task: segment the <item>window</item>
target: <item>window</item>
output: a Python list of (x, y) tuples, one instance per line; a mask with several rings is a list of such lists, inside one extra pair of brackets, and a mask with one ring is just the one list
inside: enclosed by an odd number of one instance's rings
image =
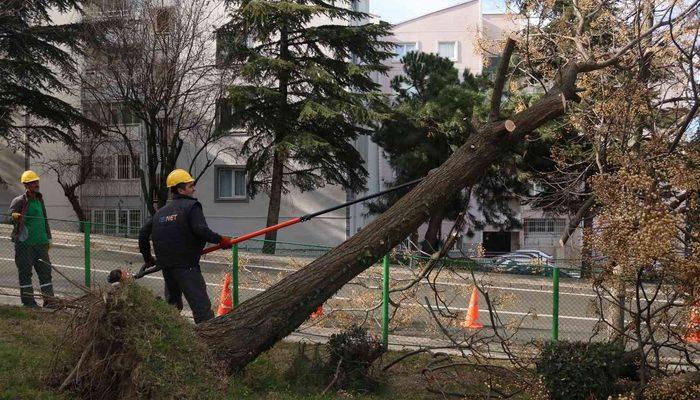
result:
[(216, 104), (215, 121), (216, 129), (225, 132), (230, 132), (237, 136), (247, 136), (247, 132), (243, 126), (234, 121), (233, 108), (229, 102), (225, 99), (219, 99)]
[(125, 125), (131, 125), (140, 124), (139, 118), (126, 106), (122, 103), (116, 102), (101, 104), (97, 102), (84, 102), (82, 105), (84, 115), (88, 118), (99, 123), (110, 126)]
[(121, 231), (128, 229), (128, 222), (129, 210), (124, 210), (120, 209), (119, 211), (118, 209), (119, 216), (119, 220), (117, 230), (123, 230)]
[(217, 130), (227, 131), (232, 128), (232, 108), (229, 102), (224, 99), (217, 100), (215, 121)]
[(246, 183), (246, 172), (243, 168), (223, 167), (219, 167), (216, 171), (216, 200), (239, 200), (247, 198)]
[(174, 9), (169, 7), (167, 8), (160, 8), (155, 11), (155, 29), (156, 33), (160, 34), (164, 34), (169, 32), (173, 24), (174, 14)]
[[(138, 179), (139, 177), (140, 167), (137, 163), (132, 163), (132, 156), (125, 154), (120, 154), (113, 156), (93, 156), (93, 162), (92, 179), (104, 180), (119, 179), (117, 180)], [(139, 159), (140, 155), (136, 153), (136, 158)]]
[(103, 210), (92, 210), (91, 212), (92, 232), (95, 233), (101, 233), (103, 230), (104, 217)]
[(127, 155), (117, 155), (117, 179), (129, 179), (130, 175), (130, 157)]
[(528, 219), (525, 219), (523, 224), (525, 237), (532, 236), (549, 236), (562, 234), (565, 228), (566, 221), (562, 218), (532, 218)]
[(89, 0), (84, 3), (88, 8), (87, 13), (94, 15), (98, 15), (106, 17), (119, 17), (128, 16), (130, 7), (128, 0)]
[(457, 61), (458, 57), (458, 42), (452, 41), (450, 42), (438, 42), (437, 53), (439, 56), (447, 58), (453, 61)]
[(93, 156), (93, 166), (91, 178), (95, 179), (113, 179), (113, 168), (114, 160), (112, 156)]
[(129, 210), (128, 221), (128, 225), (129, 231), (128, 236), (133, 237), (137, 237), (141, 226), (141, 210)]
[(107, 209), (103, 210), (95, 209), (91, 211), (92, 232), (97, 234), (114, 235), (129, 237), (137, 237), (141, 226), (141, 210), (135, 209)]
[(239, 62), (246, 58), (249, 54), (248, 50), (253, 49), (258, 45), (252, 35), (245, 35), (240, 32), (233, 32), (222, 29), (215, 32), (216, 48), (216, 52), (215, 56), (217, 68), (225, 68), (230, 66), (237, 61)]
[(117, 210), (104, 210), (104, 218), (103, 233), (109, 235), (114, 235), (117, 231)]
[[(141, 169), (139, 163), (136, 163), (132, 162), (131, 165), (131, 179), (138, 179), (140, 176)], [(140, 154), (136, 154), (136, 159), (140, 161)], [(130, 160), (131, 162), (131, 158), (130, 156)]]
[(395, 44), (395, 49), (394, 51), (397, 55), (393, 58), (398, 61), (402, 59), (407, 53), (411, 52), (418, 51), (418, 43), (416, 42), (414, 43), (399, 43)]
[(98, 123), (104, 124), (108, 121), (107, 115), (110, 112), (107, 110), (103, 110), (100, 103), (94, 102), (83, 102), (82, 107), (84, 116), (89, 119)]
[(216, 48), (215, 63), (217, 67), (221, 68), (226, 66), (230, 64), (231, 60), (231, 50), (228, 41), (231, 37), (225, 31), (221, 31), (217, 30), (215, 34), (216, 44)]
[(129, 108), (122, 103), (115, 102), (110, 104), (110, 119), (109, 121), (111, 125), (132, 125), (141, 123), (138, 119)]
[(99, 71), (104, 69), (107, 64), (107, 57), (103, 53), (98, 50), (94, 48), (88, 48), (85, 54), (85, 73), (88, 75), (93, 74)]

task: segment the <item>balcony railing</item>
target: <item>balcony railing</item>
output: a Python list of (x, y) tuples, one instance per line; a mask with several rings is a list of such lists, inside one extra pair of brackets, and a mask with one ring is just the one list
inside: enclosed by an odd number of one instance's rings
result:
[(86, 2), (84, 9), (87, 17), (95, 19), (106, 19), (125, 18), (131, 16), (133, 12), (133, 5), (131, 1), (127, 0), (91, 0)]

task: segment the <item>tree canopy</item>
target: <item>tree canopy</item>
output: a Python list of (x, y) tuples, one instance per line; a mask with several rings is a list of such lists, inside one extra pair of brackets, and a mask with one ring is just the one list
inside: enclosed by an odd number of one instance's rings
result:
[[(77, 141), (76, 128), (90, 122), (83, 118), (77, 109), (59, 97), (70, 92), (70, 84), (77, 73), (75, 55), (81, 54), (82, 44), (79, 24), (56, 25), (52, 19), (50, 11), (64, 13), (82, 11), (78, 0), (5, 0), (0, 5), (0, 135), (8, 144), (10, 148), (16, 149), (25, 144), (24, 132), (30, 145), (44, 141), (61, 141), (70, 146), (75, 146)], [(17, 118), (21, 112), (29, 115), (29, 124)]]
[[(476, 77), (468, 71), (463, 71), (461, 80), (451, 60), (432, 54), (412, 51), (402, 58), (403, 72), (392, 80), (391, 87), (395, 95), (389, 112), (385, 114), (380, 127), (373, 135), (373, 140), (382, 147), (396, 175), (395, 181), (386, 183), (391, 186), (424, 177), (433, 169), (441, 165), (474, 131), (471, 121), (475, 118), (483, 107), (488, 82), (482, 77)], [(517, 183), (509, 174), (499, 174), (496, 166), (475, 185), (457, 193), (431, 215), (422, 248), (430, 253), (438, 248), (437, 232), (444, 218), (453, 220), (469, 203), (472, 195), (476, 196), (481, 212), (479, 216), (469, 213), (469, 235), (476, 229), (481, 229), (487, 224), (509, 228), (518, 224), (508, 204), (510, 186)], [(405, 191), (385, 197), (369, 205), (370, 213), (379, 213), (385, 211), (403, 195)]]
[[(231, 86), (228, 95), (228, 103), (231, 108), (231, 123), (245, 129), (250, 136), (243, 145), (242, 154), (247, 157), (247, 169), (249, 173), (249, 192), (254, 195), (262, 190), (270, 195), (267, 222), (268, 226), (278, 223), (281, 195), (293, 187), (305, 191), (337, 183), (350, 191), (358, 191), (364, 187), (367, 174), (361, 156), (352, 144), (359, 135), (370, 133), (369, 128), (378, 118), (382, 98), (372, 74), (384, 72), (387, 67), (381, 63), (392, 55), (389, 51), (392, 45), (383, 39), (389, 35), (389, 25), (383, 22), (371, 23), (367, 14), (353, 10), (353, 2), (313, 0), (282, 1), (233, 0), (228, 2), (233, 8), (230, 21), (219, 30), (220, 43), (226, 56), (224, 61), (240, 66), (240, 82)], [(277, 234), (271, 231), (265, 238), (273, 241)], [(274, 245), (266, 247), (267, 252), (274, 251)]]

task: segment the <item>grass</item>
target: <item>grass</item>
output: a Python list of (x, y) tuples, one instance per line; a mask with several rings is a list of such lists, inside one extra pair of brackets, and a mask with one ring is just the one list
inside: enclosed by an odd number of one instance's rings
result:
[(47, 369), (52, 361), (53, 353), (52, 348), (55, 342), (62, 336), (65, 325), (65, 319), (57, 315), (39, 310), (31, 310), (18, 307), (0, 306), (0, 339), (0, 399), (6, 400), (35, 399), (67, 399), (62, 395), (57, 394), (46, 387), (44, 380), (47, 375)]
[[(302, 357), (299, 344), (281, 342), (249, 365), (241, 374), (230, 377), (224, 383), (225, 391), (214, 397), (224, 399), (258, 399), (287, 400), (305, 399), (318, 400), (348, 398), (363, 400), (380, 399), (413, 400), (443, 398), (426, 390), (426, 383), (422, 371), (431, 359), (425, 355), (411, 357), (392, 367), (388, 373), (376, 372), (381, 383), (376, 393), (367, 394), (351, 393), (330, 389), (323, 395), (328, 378), (318, 372), (317, 365), (326, 356), (324, 346), (307, 345)], [(64, 337), (68, 317), (60, 314), (11, 306), (0, 306), (0, 363), (0, 400), (11, 399), (43, 399), (62, 400), (73, 399), (72, 395), (57, 393), (48, 383), (49, 370), (55, 353), (56, 345)], [(472, 392), (483, 391), (485, 377), (466, 367), (433, 374), (431, 379), (437, 380), (436, 386), (448, 391), (464, 390), (468, 386)], [(389, 351), (378, 363), (384, 365), (402, 354)], [(173, 349), (166, 349), (166, 354)]]

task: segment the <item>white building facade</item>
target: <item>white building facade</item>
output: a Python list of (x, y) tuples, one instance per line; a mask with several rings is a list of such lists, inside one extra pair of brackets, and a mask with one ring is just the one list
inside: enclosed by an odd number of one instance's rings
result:
[[(389, 63), (390, 70), (387, 76), (380, 77), (379, 81), (385, 93), (392, 95), (390, 83), (395, 76), (402, 74), (401, 57), (411, 51), (417, 51), (438, 54), (451, 60), (460, 72), (466, 69), (478, 76), (488, 69), (497, 69), (503, 44), (510, 33), (519, 28), (521, 23), (516, 16), (505, 14), (484, 14), (480, 0), (472, 0), (414, 18), (394, 25), (391, 39), (396, 45), (396, 56)], [(477, 230), (472, 238), (464, 236), (458, 247), (466, 253), (474, 254), (479, 244), (490, 254), (504, 253), (520, 249), (537, 249), (545, 252), (564, 262), (569, 261), (573, 264), (580, 263), (580, 229), (564, 247), (559, 245), (560, 237), (568, 223), (568, 216), (550, 215), (522, 204), (514, 198), (510, 202), (514, 214), (523, 224), (522, 229), (503, 231), (496, 227), (488, 226), (481, 230)], [(368, 192), (374, 192), (385, 189), (384, 181), (392, 181), (394, 177), (392, 170), (380, 147), (364, 136), (357, 143), (357, 147), (366, 159), (369, 173)], [(349, 234), (357, 233), (375, 217), (367, 215), (367, 210), (362, 204), (349, 209)], [(443, 221), (442, 234), (446, 235), (452, 226), (452, 221)], [(479, 217), (478, 205), (472, 200), (470, 212)], [(418, 232), (421, 239), (426, 228), (425, 224)]]
[[(452, 59), (459, 70), (469, 69), (473, 74), (481, 74), (485, 68), (494, 68), (497, 64), (502, 40), (517, 27), (517, 21), (505, 14), (483, 14), (480, 0), (474, 0), (395, 24), (390, 40), (396, 43), (397, 56), (389, 62), (390, 71), (387, 76), (374, 77), (386, 93), (390, 93), (389, 81), (403, 71), (399, 58), (410, 50), (436, 53)], [(117, 145), (97, 157), (98, 179), (93, 179), (79, 189), (81, 201), (95, 225), (96, 233), (134, 237), (148, 214), (137, 171), (142, 166), (133, 164), (127, 152)], [(228, 153), (219, 155), (198, 181), (195, 195), (203, 205), (208, 222), (212, 229), (223, 234), (235, 236), (265, 227), (269, 198), (262, 192), (252, 199), (246, 191), (245, 159), (235, 154)], [(460, 248), (468, 250), (482, 244), (495, 253), (525, 248), (536, 248), (562, 259), (578, 258), (580, 238), (575, 236), (567, 247), (558, 247), (559, 236), (568, 220), (564, 217), (546, 215), (523, 206), (513, 199), (513, 209), (523, 222), (524, 229), (503, 232), (488, 226), (471, 238), (463, 238)], [(373, 219), (361, 203), (279, 231), (278, 241), (333, 246), (358, 232)], [(340, 186), (328, 186), (314, 191), (302, 193), (293, 189), (281, 199), (280, 222), (341, 203), (353, 197)], [(42, 157), (30, 160), (30, 167), (40, 173), (49, 217), (70, 220), (76, 217), (53, 173), (42, 167), (43, 159), (54, 157), (63, 150), (60, 144), (42, 144)], [(364, 135), (354, 144), (364, 159), (369, 175), (366, 193), (357, 194), (357, 197), (385, 189), (385, 180), (393, 180), (393, 173), (381, 149)], [(8, 182), (0, 183), (0, 207), (22, 191), (18, 178), (24, 168), (23, 155), (0, 148), (0, 170)], [(86, 11), (102, 17), (117, 18), (125, 15), (121, 9), (129, 0), (92, 0), (86, 3)], [(132, 131), (137, 145), (143, 126), (136, 118), (120, 114), (117, 122)], [(183, 149), (178, 164), (186, 169), (197, 149), (186, 145)], [(212, 31), (225, 20), (226, 11), (222, 0), (213, 16)], [(81, 17), (76, 14), (55, 14), (55, 23), (77, 22)], [(65, 99), (77, 107), (88, 107), (78, 87), (74, 96)], [(355, 10), (369, 12), (369, 0), (359, 0), (350, 4)], [(247, 134), (241, 130), (231, 140), (242, 144)], [(447, 220), (443, 225), (443, 234), (449, 230), (451, 223)], [(88, 63), (84, 62), (83, 74), (89, 73)], [(216, 48), (215, 35), (212, 34), (211, 47)], [(166, 6), (173, 0), (158, 0)], [(473, 203), (472, 211), (476, 212), (478, 205)]]
[[(137, 171), (144, 164), (142, 132), (144, 127), (136, 117), (115, 111), (115, 121), (122, 130), (129, 130), (135, 148), (141, 149), (141, 165), (135, 165), (119, 140), (95, 157), (96, 176), (78, 189), (81, 203), (88, 212), (95, 233), (134, 237), (148, 214)], [(210, 227), (219, 233), (235, 236), (265, 227), (269, 199), (263, 192), (252, 198), (246, 190), (245, 159), (234, 152), (227, 152), (218, 155), (215, 161), (199, 179), (195, 195), (202, 204)], [(317, 217), (309, 222), (292, 226), (278, 232), (278, 241), (295, 243), (334, 246), (346, 239), (347, 216), (343, 209)], [(61, 144), (41, 144), (41, 157), (30, 159), (30, 168), (39, 173), (49, 218), (75, 220), (76, 216), (57, 182), (56, 175), (41, 164), (65, 150)], [(282, 199), (279, 218), (280, 222), (342, 203), (346, 200), (346, 190), (338, 186), (327, 186), (317, 190), (302, 193), (292, 188)], [(6, 210), (10, 200), (24, 190), (18, 179), (24, 168), (24, 155), (0, 148), (0, 170), (7, 181), (0, 189), (0, 207)], [(84, 3), (87, 17), (97, 20), (109, 18), (126, 18), (130, 15), (126, 10), (133, 2), (129, 0), (91, 0)], [(210, 15), (212, 33), (211, 38), (211, 63), (215, 63), (216, 47), (215, 29), (227, 20), (227, 12), (223, 0), (215, 4), (216, 11)], [(90, 99), (81, 88), (76, 88), (72, 96), (63, 99), (86, 112), (90, 106)], [(187, 168), (198, 149), (186, 143), (178, 160), (178, 167)], [(76, 13), (68, 14), (55, 13), (51, 16), (56, 24), (80, 21), (81, 16)], [(247, 135), (245, 131), (234, 132), (227, 145), (240, 148)], [(357, 10), (369, 12), (369, 0), (359, 0), (347, 5)], [(83, 76), (92, 73), (90, 59), (81, 61)], [(151, 0), (152, 4), (161, 5), (165, 9), (172, 6), (175, 0)], [(318, 18), (313, 24), (334, 23), (347, 23)], [(195, 169), (201, 168), (202, 162), (195, 162)], [(260, 243), (252, 243), (251, 247), (261, 247)]]

